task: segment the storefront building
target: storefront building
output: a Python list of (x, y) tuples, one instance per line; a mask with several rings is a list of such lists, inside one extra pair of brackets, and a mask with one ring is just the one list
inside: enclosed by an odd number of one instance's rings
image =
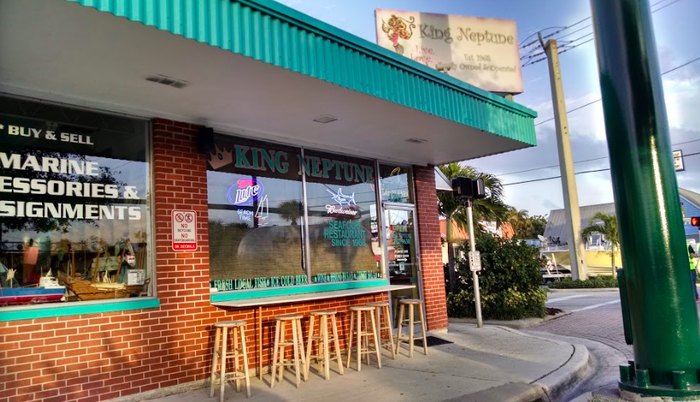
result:
[(534, 146), (534, 111), (460, 82), (269, 0), (147, 1), (4, 1), (0, 2), (0, 315), (0, 383), (0, 400), (103, 400), (205, 380), (210, 366), (213, 324), (219, 320), (244, 319), (249, 322), (250, 365), (264, 372), (270, 360), (270, 322), (275, 314), (330, 308), (339, 311), (345, 335), (347, 306), (408, 295), (423, 299), (429, 330), (446, 330), (447, 320), (434, 165)]

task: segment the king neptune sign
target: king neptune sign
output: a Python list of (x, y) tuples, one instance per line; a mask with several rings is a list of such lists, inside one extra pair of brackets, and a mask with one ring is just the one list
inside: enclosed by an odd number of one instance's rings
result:
[(515, 21), (509, 20), (482, 18), (377, 9), (376, 16), (377, 44), (473, 85), (492, 92), (516, 94), (523, 91)]

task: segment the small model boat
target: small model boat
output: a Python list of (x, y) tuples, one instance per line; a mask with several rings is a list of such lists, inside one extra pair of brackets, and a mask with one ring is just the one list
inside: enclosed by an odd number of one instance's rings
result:
[[(42, 276), (38, 287), (18, 287), (20, 288), (6, 287), (0, 288), (0, 305), (17, 305), (56, 302), (61, 301), (64, 297), (65, 287), (60, 285), (55, 277), (51, 275), (50, 269), (46, 276)], [(9, 269), (8, 272), (7, 282), (11, 284), (14, 277), (14, 269)]]

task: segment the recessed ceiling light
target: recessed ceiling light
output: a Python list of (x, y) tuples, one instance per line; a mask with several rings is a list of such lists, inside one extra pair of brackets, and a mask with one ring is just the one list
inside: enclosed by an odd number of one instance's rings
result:
[(417, 144), (420, 144), (428, 142), (428, 140), (423, 138), (417, 138), (413, 137), (415, 138), (409, 138), (404, 141)]
[(338, 120), (339, 119), (335, 116), (331, 115), (322, 115), (313, 119), (313, 121), (320, 123), (325, 124)]
[(157, 74), (146, 77), (147, 81), (158, 83), (164, 85), (170, 86), (175, 88), (182, 89), (190, 84), (188, 81), (177, 79), (161, 74)]

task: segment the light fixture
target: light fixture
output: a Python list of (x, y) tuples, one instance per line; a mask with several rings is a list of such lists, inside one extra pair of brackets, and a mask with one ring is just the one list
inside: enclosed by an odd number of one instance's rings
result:
[(428, 140), (423, 138), (418, 138), (412, 137), (414, 138), (409, 138), (405, 140), (407, 142), (416, 144), (420, 144), (428, 142)]
[(157, 74), (146, 77), (147, 82), (148, 81), (165, 85), (180, 89), (184, 88), (190, 84), (188, 81), (177, 79), (161, 74)]
[(339, 119), (335, 116), (331, 115), (321, 115), (313, 119), (313, 121), (323, 124), (326, 124), (337, 120)]

